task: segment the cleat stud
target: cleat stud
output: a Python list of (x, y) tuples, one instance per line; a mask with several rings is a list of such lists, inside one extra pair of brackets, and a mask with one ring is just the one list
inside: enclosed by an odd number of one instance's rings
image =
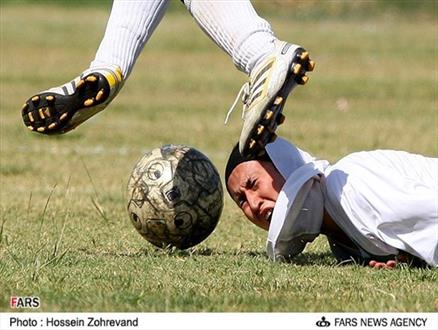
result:
[(50, 108), (46, 107), (44, 112), (47, 117), (51, 117), (51, 115)]
[(301, 60), (305, 60), (309, 58), (309, 53), (306, 51), (300, 54), (300, 58)]
[(315, 67), (316, 63), (314, 62), (316, 61), (310, 60), (309, 61), (307, 64), (307, 70), (309, 71), (313, 71)]
[(27, 126), (28, 129), (32, 131), (34, 130), (34, 127), (30, 126)]
[(281, 112), (277, 117), (277, 124), (280, 125), (284, 123), (285, 119), (285, 114), (284, 116)]
[(261, 135), (263, 132), (265, 127), (262, 125), (258, 125), (257, 131), (257, 135)]
[(35, 121), (33, 116), (31, 112), (28, 113), (28, 117), (30, 121), (30, 122), (34, 122)]
[(49, 131), (50, 130), (56, 127), (58, 125), (55, 123), (51, 123), (48, 127)]
[(301, 81), (297, 82), (302, 85), (303, 85), (307, 83), (309, 79), (309, 77), (305, 75), (301, 77)]
[(268, 110), (265, 115), (264, 118), (264, 119), (269, 120), (271, 119), (274, 113), (272, 112), (274, 111)]
[(273, 104), (277, 106), (279, 105), (283, 102), (283, 98), (281, 96), (277, 96)]
[(31, 100), (33, 100), (31, 101), (35, 103), (39, 101), (40, 97), (37, 95), (33, 97), (32, 98)]
[(67, 113), (63, 113), (60, 117), (59, 119), (62, 121), (63, 120), (67, 118)]
[(38, 110), (40, 118), (43, 119), (45, 119), (44, 110), (46, 108), (39, 108)]
[(23, 103), (25, 104), (22, 106), (22, 111), (26, 111), (28, 109), (29, 105), (27, 103)]
[(38, 127), (37, 130), (39, 132), (44, 132), (45, 131), (45, 127)]
[(301, 68), (301, 64), (298, 63), (294, 65), (293, 70), (293, 74), (297, 75), (301, 70), (302, 66)]
[(95, 98), (97, 100), (95, 101), (100, 101), (100, 100), (103, 96), (104, 95), (104, 91), (102, 88), (97, 94)]
[(93, 99), (88, 99), (84, 102), (84, 106), (88, 107), (89, 106), (93, 105), (94, 102)]
[(54, 96), (50, 95), (48, 96), (46, 96), (46, 101), (51, 102), (53, 102), (55, 100)]
[(249, 149), (253, 149), (255, 147), (256, 143), (257, 142), (253, 139), (252, 138), (249, 144)]
[(95, 82), (97, 81), (97, 77), (93, 75), (91, 75), (89, 76), (85, 79), (87, 82)]
[(85, 83), (85, 82), (82, 78), (81, 81), (80, 79), (76, 85), (76, 89), (80, 89)]

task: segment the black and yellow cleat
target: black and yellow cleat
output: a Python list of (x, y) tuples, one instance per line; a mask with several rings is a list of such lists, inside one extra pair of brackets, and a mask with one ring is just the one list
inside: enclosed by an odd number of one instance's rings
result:
[(265, 152), (265, 146), (276, 138), (275, 132), (278, 126), (284, 122), (285, 117), (282, 113), (286, 100), (289, 95), (296, 86), (306, 84), (309, 78), (306, 76), (306, 72), (315, 70), (315, 62), (309, 58), (309, 53), (301, 47), (297, 45), (293, 45), (286, 42), (276, 41), (276, 51), (268, 56), (252, 70), (249, 81), (242, 88), (236, 100), (227, 115), (227, 121), (230, 114), (236, 104), (238, 98), (243, 94), (243, 119), (244, 121), (239, 141), (239, 150), (241, 154), (245, 156), (258, 155)]
[[(278, 91), (270, 94), (273, 96), (261, 112), (256, 122), (257, 126), (251, 130), (245, 144), (245, 139), (241, 139), (241, 143), (240, 147), (243, 154), (250, 155), (256, 155), (264, 153), (266, 144), (274, 141), (277, 136), (275, 132), (278, 126), (282, 124), (285, 120), (285, 116), (282, 112), (287, 98), (293, 89), (298, 85), (303, 85), (307, 83), (309, 79), (306, 72), (315, 70), (315, 62), (310, 60), (308, 52), (301, 48), (297, 48), (294, 53), (288, 72), (281, 87)], [(256, 105), (255, 108), (262, 108), (260, 105)], [(265, 97), (271, 93), (267, 92)], [(250, 112), (251, 108), (246, 111)]]
[(120, 68), (116, 66), (110, 66), (103, 68), (95, 68), (84, 71), (81, 75), (70, 82), (58, 87), (39, 93), (28, 99), (22, 108), (22, 117), (25, 124), (29, 130), (45, 134), (62, 134), (71, 130), (92, 116), (106, 108), (106, 107), (114, 98), (123, 85), (123, 77)]

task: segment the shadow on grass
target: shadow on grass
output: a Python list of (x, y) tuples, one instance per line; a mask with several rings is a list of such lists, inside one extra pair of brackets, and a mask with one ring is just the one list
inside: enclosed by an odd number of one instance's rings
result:
[(319, 252), (317, 253), (313, 252), (309, 252), (303, 253), (295, 257), (291, 260), (288, 262), (292, 263), (290, 264), (301, 265), (330, 266), (334, 266), (337, 265), (337, 261), (329, 251), (325, 251), (327, 252)]
[[(264, 259), (269, 259), (264, 251), (250, 250), (219, 250), (208, 248), (197, 248), (195, 247), (187, 250), (181, 250), (174, 248), (161, 249), (157, 248), (155, 249), (145, 248), (135, 251), (112, 251), (92, 250), (84, 248), (80, 249), (79, 250), (87, 255), (110, 257), (134, 258), (151, 257), (161, 257), (159, 256), (182, 258), (223, 256), (238, 257), (238, 256), (251, 258)], [(327, 252), (309, 252), (301, 254), (286, 262), (295, 265), (335, 266), (337, 263), (335, 259), (330, 252), (326, 251)]]
[(153, 249), (145, 248), (135, 251), (115, 251), (95, 250), (87, 248), (80, 248), (79, 251), (87, 255), (98, 256), (123, 257), (135, 258), (147, 256), (156, 256), (179, 257), (177, 258), (186, 257), (192, 257), (199, 256), (203, 257), (218, 256), (236, 256), (261, 257), (266, 257), (265, 253), (261, 251), (231, 251), (217, 250), (209, 248), (193, 248), (185, 250), (181, 250), (176, 248), (171, 247), (162, 249), (158, 248)]
[(116, 257), (120, 257), (137, 258), (150, 254), (149, 252), (145, 251), (137, 251), (133, 252), (125, 251), (121, 251), (119, 252), (115, 251), (93, 250), (85, 248), (79, 248), (78, 250), (86, 255), (91, 256)]

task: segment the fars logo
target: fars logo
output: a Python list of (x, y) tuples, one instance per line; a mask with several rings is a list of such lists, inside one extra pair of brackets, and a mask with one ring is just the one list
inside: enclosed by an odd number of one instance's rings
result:
[(10, 307), (15, 309), (16, 308), (39, 308), (40, 306), (40, 299), (39, 297), (29, 296), (11, 296), (10, 301)]

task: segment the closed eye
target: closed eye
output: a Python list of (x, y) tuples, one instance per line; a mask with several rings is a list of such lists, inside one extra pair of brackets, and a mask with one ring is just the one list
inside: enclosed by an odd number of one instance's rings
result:
[(245, 203), (247, 202), (246, 195), (243, 191), (248, 190), (253, 190), (256, 188), (256, 184), (257, 180), (250, 178), (248, 178), (243, 186), (245, 188), (240, 192), (235, 194), (235, 195), (234, 199), (240, 208), (243, 209)]
[(243, 208), (243, 206), (246, 201), (246, 199), (244, 195), (242, 194), (243, 195), (239, 195), (237, 199), (237, 202), (240, 208)]
[(248, 178), (245, 184), (245, 188), (248, 189), (253, 189), (256, 183), (256, 180)]

